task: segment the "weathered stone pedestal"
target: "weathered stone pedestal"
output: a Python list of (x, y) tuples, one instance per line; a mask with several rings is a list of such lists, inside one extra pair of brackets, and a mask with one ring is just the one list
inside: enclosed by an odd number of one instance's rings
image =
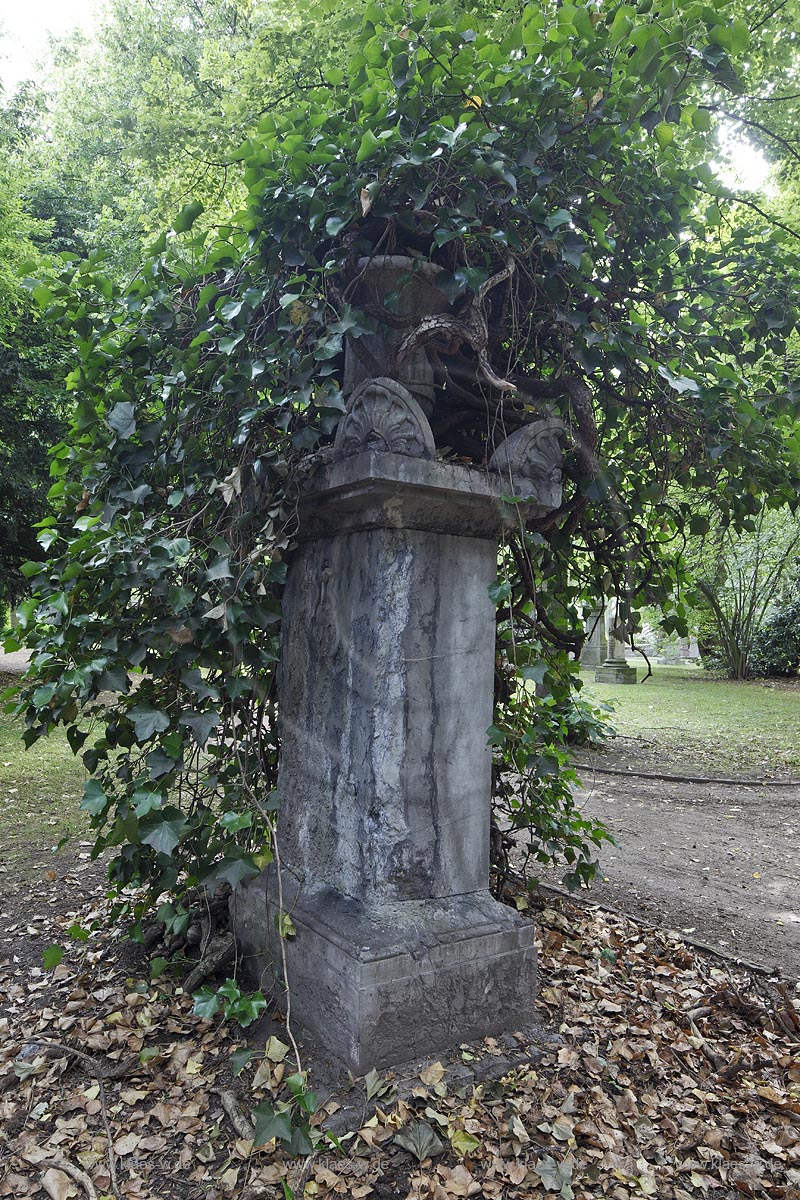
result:
[(608, 651), (608, 656), (605, 660), (595, 671), (595, 681), (610, 684), (635, 684), (637, 680), (636, 667), (628, 665), (625, 656), (625, 644), (617, 634), (616, 615), (616, 604), (609, 604), (606, 610), (606, 620), (605, 629)]
[(597, 668), (605, 662), (608, 656), (608, 647), (603, 609), (597, 608), (590, 611), (585, 620), (586, 639), (581, 652), (580, 661), (583, 668)]
[[(496, 576), (498, 536), (509, 513), (499, 498), (510, 488), (503, 476), (435, 461), (427, 422), (406, 389), (379, 379), (366, 407), (357, 393), (337, 438), (337, 460), (316, 472), (300, 505), (300, 544), (291, 564), (285, 596), (280, 701), (279, 843), (283, 900), (297, 933), (284, 941), (293, 1017), (356, 1073), (420, 1056), (489, 1032), (517, 1028), (531, 1018), (536, 974), (532, 923), (492, 899), (488, 891), (491, 758), (486, 731), (492, 720), (495, 612), (487, 590)], [(280, 946), (274, 929), (279, 900), (274, 868), (236, 893), (235, 916), (240, 943), (266, 988), (281, 973)], [(534, 511), (549, 508), (530, 480), (518, 480), (516, 495), (527, 488)]]

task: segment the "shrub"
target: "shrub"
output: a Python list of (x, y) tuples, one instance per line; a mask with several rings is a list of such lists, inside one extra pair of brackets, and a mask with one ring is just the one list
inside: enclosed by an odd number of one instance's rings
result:
[(800, 593), (778, 608), (757, 633), (751, 660), (752, 673), (759, 676), (789, 676), (796, 675), (800, 664)]

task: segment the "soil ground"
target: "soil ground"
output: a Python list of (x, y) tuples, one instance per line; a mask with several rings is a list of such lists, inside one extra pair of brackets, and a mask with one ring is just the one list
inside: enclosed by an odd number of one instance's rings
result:
[[(800, 978), (800, 787), (746, 787), (707, 783), (677, 783), (624, 776), (626, 770), (704, 775), (709, 764), (654, 757), (635, 741), (627, 740), (602, 753), (582, 751), (580, 761), (624, 772), (618, 775), (594, 773), (590, 764), (581, 768), (584, 812), (603, 820), (619, 844), (602, 849), (599, 871), (591, 890), (591, 899), (711, 946), (727, 955), (779, 970), (792, 983)], [(546, 872), (543, 881), (554, 883), (558, 872)]]

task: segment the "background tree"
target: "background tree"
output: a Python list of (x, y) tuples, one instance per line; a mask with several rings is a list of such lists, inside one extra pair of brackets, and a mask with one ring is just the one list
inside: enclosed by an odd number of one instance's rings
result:
[(722, 669), (733, 679), (747, 679), (753, 672), (754, 653), (768, 614), (780, 605), (782, 582), (796, 576), (800, 555), (800, 522), (786, 509), (776, 511), (763, 508), (752, 522), (751, 530), (736, 532), (719, 520), (712, 521), (708, 534), (698, 541), (690, 557), (690, 567), (699, 595), (700, 635), (704, 664)]
[(32, 217), (25, 207), (24, 175), (19, 162), (34, 131), (41, 111), (34, 88), (23, 87), (6, 103), (0, 102), (0, 614), (23, 593), (25, 582), (18, 568), (28, 559), (42, 557), (34, 525), (46, 512), (49, 481), (49, 450), (65, 431), (64, 394), (59, 382), (65, 351), (65, 337), (45, 322), (20, 277), (24, 263), (43, 262), (39, 244), (47, 238), (48, 226)]

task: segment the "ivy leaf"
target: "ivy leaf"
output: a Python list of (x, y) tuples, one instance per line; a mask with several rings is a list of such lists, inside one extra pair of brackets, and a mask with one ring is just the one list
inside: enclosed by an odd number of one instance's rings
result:
[(53, 944), (44, 951), (42, 957), (43, 966), (45, 970), (51, 970), (60, 964), (63, 958), (63, 950), (59, 945)]
[(262, 1103), (254, 1108), (252, 1113), (255, 1122), (254, 1145), (262, 1145), (274, 1138), (286, 1142), (290, 1142), (292, 1138), (292, 1122), (290, 1113), (286, 1111), (278, 1111), (270, 1103)]
[(191, 229), (196, 220), (204, 210), (204, 206), (199, 200), (193, 200), (184, 206), (176, 218), (173, 227), (176, 233), (184, 233)]
[(237, 813), (233, 811), (229, 811), (222, 814), (219, 820), (220, 825), (229, 833), (236, 833), (252, 825), (252, 812)]
[(289, 1152), (296, 1157), (307, 1157), (314, 1152), (314, 1145), (311, 1139), (310, 1132), (310, 1128), (307, 1122), (303, 1121), (293, 1124), (292, 1135), (289, 1144)]
[(131, 402), (121, 402), (114, 406), (106, 419), (108, 425), (122, 441), (129, 439), (136, 430), (135, 408)]
[(146, 759), (150, 780), (153, 781), (160, 778), (174, 770), (179, 763), (180, 759), (180, 755), (174, 757), (165, 752), (161, 746), (147, 754)]
[(134, 725), (137, 741), (141, 743), (147, 740), (157, 733), (166, 731), (169, 727), (170, 723), (169, 717), (164, 713), (157, 710), (147, 704), (141, 704), (130, 709), (127, 715)]
[(407, 1127), (400, 1130), (394, 1138), (394, 1142), (410, 1153), (420, 1162), (427, 1158), (433, 1157), (443, 1153), (445, 1146), (441, 1139), (428, 1122), (416, 1120)]
[(210, 581), (233, 577), (228, 558), (220, 558), (207, 569), (206, 574), (206, 578)]
[(240, 1047), (233, 1051), (231, 1055), (231, 1066), (234, 1076), (239, 1076), (251, 1059), (253, 1055), (253, 1051), (247, 1047)]
[(220, 339), (218, 345), (220, 352), (226, 355), (230, 355), (243, 339), (245, 335), (243, 331), (236, 333), (238, 334), (226, 336)]
[(98, 780), (91, 779), (85, 784), (83, 797), (80, 803), (80, 808), (96, 817), (101, 816), (110, 802)]
[(512, 588), (511, 583), (506, 580), (501, 580), (497, 579), (493, 584), (489, 585), (488, 590), (489, 597), (494, 604), (498, 607), (508, 599), (511, 594)]
[(547, 662), (541, 661), (534, 664), (524, 666), (521, 671), (521, 675), (523, 679), (532, 681), (538, 685), (542, 685), (549, 668)]
[(369, 128), (363, 135), (357, 152), (355, 162), (359, 164), (367, 160), (381, 148), (381, 142)]
[(200, 747), (204, 748), (212, 731), (218, 724), (220, 720), (220, 715), (215, 709), (204, 712), (186, 713), (181, 716), (179, 723), (191, 729), (194, 739)]
[(220, 1006), (220, 1000), (216, 990), (208, 985), (206, 985), (193, 994), (194, 1007), (193, 1009), (194, 1013), (202, 1018), (209, 1019), (213, 1017), (219, 1010)]
[(154, 824), (149, 820), (141, 822), (140, 829), (143, 833), (141, 839), (143, 843), (152, 846), (157, 852), (169, 855), (174, 851), (189, 827), (189, 823), (180, 811), (174, 808), (167, 808), (161, 811)]
[(121, 666), (115, 667), (111, 666), (105, 668), (97, 678), (96, 682), (98, 690), (119, 693), (127, 692), (128, 688), (128, 680), (127, 671)]
[(259, 869), (249, 856), (229, 857), (224, 859), (212, 869), (207, 879), (220, 880), (228, 882), (232, 888), (236, 888), (245, 880), (259, 874)]

